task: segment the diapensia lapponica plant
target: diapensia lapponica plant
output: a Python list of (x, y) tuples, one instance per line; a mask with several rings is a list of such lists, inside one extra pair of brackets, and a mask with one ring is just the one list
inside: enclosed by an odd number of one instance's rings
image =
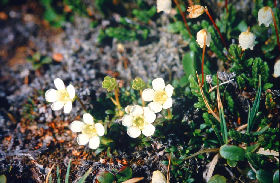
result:
[[(174, 88), (169, 83), (167, 86), (162, 78), (157, 78), (152, 81), (152, 88), (146, 88), (146, 84), (142, 79), (138, 77), (133, 80), (131, 87), (138, 92), (142, 102), (140, 105), (136, 103), (125, 106), (122, 106), (120, 102), (120, 90), (118, 82), (116, 79), (106, 75), (102, 83), (102, 87), (107, 90), (108, 93), (113, 92), (114, 96), (109, 98), (116, 107), (116, 117), (122, 120), (122, 125), (127, 128), (127, 133), (130, 137), (135, 138), (139, 137), (142, 134), (147, 137), (152, 136), (157, 128), (153, 124), (157, 117), (156, 114), (164, 110), (168, 111), (166, 118), (171, 119), (172, 96)], [(100, 139), (105, 133), (105, 129), (103, 124), (95, 119), (90, 113), (87, 112), (82, 115), (82, 120), (76, 120), (71, 123), (69, 127), (74, 133), (79, 133), (77, 137), (77, 143), (80, 145), (87, 145), (91, 149), (97, 149), (100, 144)], [(72, 103), (76, 98), (82, 106), (84, 105), (80, 98), (75, 93), (75, 88), (71, 84), (65, 87), (64, 83), (60, 78), (56, 78), (53, 83), (57, 89), (50, 89), (46, 91), (45, 96), (47, 102), (52, 102), (51, 107), (54, 112), (63, 108), (66, 114), (70, 113), (72, 109)], [(86, 110), (83, 106), (84, 110)]]

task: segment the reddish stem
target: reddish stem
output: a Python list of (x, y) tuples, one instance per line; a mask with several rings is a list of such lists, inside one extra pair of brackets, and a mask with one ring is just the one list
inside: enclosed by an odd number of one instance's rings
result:
[(226, 13), (227, 12), (228, 14), (228, 0), (225, 0)]
[(227, 46), (225, 41), (224, 38), (223, 38), (221, 33), (215, 22), (209, 12), (207, 8), (205, 8), (205, 11), (211, 21), (218, 33), (220, 37), (225, 48), (227, 49)]
[(277, 42), (279, 49), (280, 52), (280, 46), (279, 35), (277, 26), (275, 17), (272, 9), (271, 8), (271, 12), (273, 19), (274, 25), (276, 34)]
[(274, 0), (274, 5), (276, 9), (277, 4), (277, 0)]
[(186, 16), (185, 12), (183, 12), (178, 1), (176, 0), (174, 0), (175, 3), (182, 17), (186, 28), (190, 37), (192, 38), (191, 30), (190, 29), (187, 23)]
[(206, 36), (205, 34), (204, 39), (203, 51), (202, 56), (202, 63), (201, 67), (202, 77), (201, 88), (203, 86), (204, 82), (204, 59), (206, 47)]

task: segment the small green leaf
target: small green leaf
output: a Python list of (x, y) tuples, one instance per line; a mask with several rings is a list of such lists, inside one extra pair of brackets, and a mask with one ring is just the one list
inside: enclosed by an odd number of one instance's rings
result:
[(272, 177), (273, 179), (273, 176), (271, 172), (264, 170), (260, 169), (262, 170), (258, 170), (256, 173), (257, 181), (258, 179), (260, 183), (271, 183), (273, 181)]
[(212, 176), (208, 182), (209, 183), (226, 183), (226, 178), (223, 176), (216, 174), (217, 175)]
[(65, 178), (65, 183), (68, 183), (69, 179), (70, 171), (71, 164), (71, 160), (69, 160), (67, 168), (67, 170)]
[(245, 157), (245, 150), (237, 146), (232, 145), (228, 145), (226, 144), (220, 147), (220, 155), (224, 158), (228, 160), (235, 161), (239, 161), (244, 159)]
[(227, 160), (227, 164), (231, 167), (236, 167), (236, 166), (238, 162), (237, 161)]
[(115, 176), (109, 172), (103, 172), (98, 175), (97, 176), (97, 180), (101, 183), (113, 183), (111, 182), (115, 181)]
[(190, 75), (195, 75), (196, 68), (195, 61), (195, 53), (193, 51), (189, 51), (191, 52), (188, 52), (184, 55), (182, 60), (183, 64), (184, 71), (186, 75), (187, 79)]
[(137, 77), (133, 80), (132, 87), (134, 90), (143, 90), (145, 88), (146, 84), (140, 77)]
[(102, 83), (102, 87), (106, 89), (107, 89), (108, 92), (110, 92), (116, 89), (117, 85), (117, 82), (115, 78), (111, 78), (110, 76), (106, 76), (104, 79), (104, 81)]
[(6, 183), (7, 181), (7, 179), (5, 175), (3, 174), (4, 175), (0, 175), (0, 183)]
[(275, 171), (275, 172), (273, 176), (273, 183), (279, 183), (279, 170)]
[(109, 138), (103, 137), (101, 137), (101, 144), (106, 145), (107, 145), (113, 142), (113, 140)]
[(87, 177), (88, 177), (92, 170), (92, 168), (89, 168), (87, 171), (82, 177), (79, 181), (78, 183), (84, 183)]
[(128, 167), (126, 167), (120, 171), (116, 176), (118, 180), (118, 182), (122, 182), (127, 180), (131, 178), (132, 178), (132, 169)]

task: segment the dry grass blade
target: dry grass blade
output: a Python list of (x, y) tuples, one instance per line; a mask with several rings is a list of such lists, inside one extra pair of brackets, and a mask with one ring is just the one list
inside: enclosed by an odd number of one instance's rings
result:
[(200, 90), (201, 95), (206, 106), (208, 110), (214, 117), (214, 118), (220, 122), (220, 119), (216, 114), (211, 108), (204, 94), (201, 84), (200, 80), (197, 73), (196, 74), (198, 81), (198, 83)]
[(209, 166), (208, 170), (206, 174), (206, 178), (205, 178), (208, 183), (208, 180), (212, 177), (214, 170), (219, 158), (219, 152), (218, 155), (217, 153), (209, 164)]
[(52, 169), (54, 168), (55, 164), (53, 164), (48, 173), (46, 178), (45, 183), (48, 183), (49, 177), (51, 174)]
[(135, 183), (140, 181), (144, 179), (144, 177), (135, 177), (137, 178), (133, 178), (128, 180), (124, 182), (121, 183)]
[(167, 183), (171, 182), (170, 181), (170, 173), (171, 159), (171, 154), (168, 159), (170, 160), (168, 160), (169, 164), (168, 162), (167, 175)]
[(192, 158), (200, 154), (208, 153), (215, 152), (219, 152), (220, 148), (214, 148), (210, 149), (204, 149), (197, 152), (185, 158), (185, 160), (191, 159)]

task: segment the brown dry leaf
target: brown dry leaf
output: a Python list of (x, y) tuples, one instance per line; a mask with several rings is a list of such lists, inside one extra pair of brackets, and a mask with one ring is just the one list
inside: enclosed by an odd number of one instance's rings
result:
[(273, 150), (264, 150), (264, 148), (260, 148), (258, 152), (257, 153), (264, 155), (268, 155), (277, 156), (278, 157), (279, 156), (279, 152), (277, 152)]
[(144, 179), (144, 177), (135, 177), (137, 178), (133, 178), (128, 180), (124, 182), (121, 183), (135, 183), (140, 181)]
[(62, 54), (60, 53), (53, 53), (52, 57), (54, 61), (59, 62), (61, 62), (63, 59), (64, 58)]
[(214, 170), (219, 158), (219, 154), (216, 154), (212, 160), (209, 164), (209, 166), (208, 170), (206, 174), (206, 178), (205, 178), (207, 181), (212, 177)]

